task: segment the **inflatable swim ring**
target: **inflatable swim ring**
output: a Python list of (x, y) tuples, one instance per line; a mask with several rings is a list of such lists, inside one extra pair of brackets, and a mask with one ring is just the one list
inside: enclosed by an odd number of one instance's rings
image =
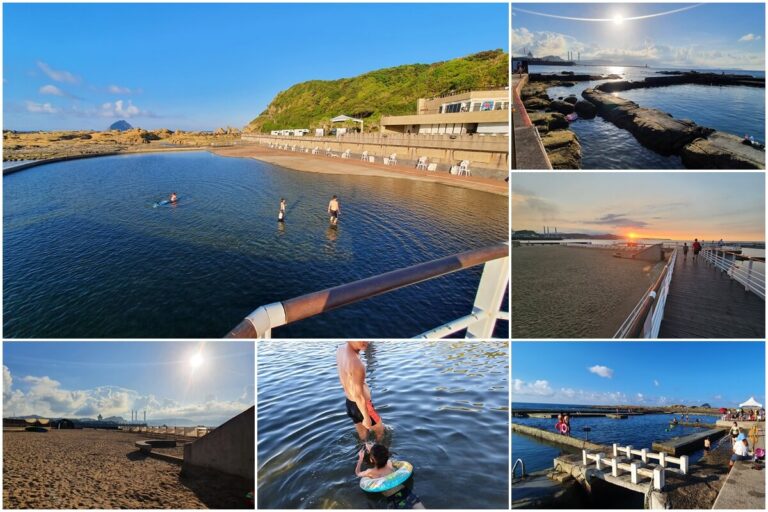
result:
[(569, 429), (568, 425), (565, 423), (561, 423), (559, 429), (562, 434), (564, 434), (568, 433)]
[(380, 478), (375, 478), (363, 477), (360, 482), (360, 486), (364, 491), (373, 493), (387, 491), (405, 482), (411, 476), (413, 469), (412, 465), (408, 462), (404, 461), (392, 461), (392, 464), (396, 471)]

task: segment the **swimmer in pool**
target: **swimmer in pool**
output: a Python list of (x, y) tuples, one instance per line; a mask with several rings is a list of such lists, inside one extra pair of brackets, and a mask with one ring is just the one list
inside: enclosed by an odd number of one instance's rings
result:
[(176, 193), (174, 192), (173, 191), (170, 195), (169, 200), (170, 203), (174, 203), (177, 202), (178, 198)]
[(329, 222), (333, 225), (337, 225), (338, 219), (340, 212), (340, 207), (338, 199), (336, 195), (333, 196), (329, 203), (327, 211), (330, 216)]
[[(369, 445), (359, 451), (357, 464), (355, 470), (356, 476), (360, 478), (366, 477), (374, 479), (384, 477), (396, 471), (392, 464), (389, 451), (384, 445), (379, 444), (375, 444), (369, 448)], [(423, 509), (425, 508), (418, 496), (413, 493), (405, 485), (401, 484), (381, 493), (389, 500), (389, 508), (402, 509)], [(370, 449), (369, 454), (370, 461), (374, 467), (362, 471), (361, 468), (365, 455), (366, 449)]]
[(384, 433), (384, 423), (372, 404), (370, 390), (365, 381), (366, 369), (359, 357), (360, 352), (368, 347), (369, 343), (364, 341), (350, 341), (337, 348), (337, 367), (341, 384), (346, 397), (346, 414), (352, 419), (361, 442), (368, 438), (369, 432), (373, 432), (377, 441), (382, 440)]

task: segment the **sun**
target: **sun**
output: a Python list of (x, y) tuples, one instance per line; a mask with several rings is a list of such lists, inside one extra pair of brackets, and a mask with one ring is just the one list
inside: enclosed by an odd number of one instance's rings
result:
[(639, 237), (638, 236), (636, 233), (632, 232), (631, 232), (629, 233), (628, 234), (628, 238), (633, 240)]
[(204, 363), (204, 359), (202, 354), (201, 352), (197, 352), (191, 356), (189, 360), (189, 365), (192, 370), (199, 368)]
[(615, 25), (619, 25), (623, 24), (624, 19), (622, 15), (618, 13), (613, 16), (613, 22)]

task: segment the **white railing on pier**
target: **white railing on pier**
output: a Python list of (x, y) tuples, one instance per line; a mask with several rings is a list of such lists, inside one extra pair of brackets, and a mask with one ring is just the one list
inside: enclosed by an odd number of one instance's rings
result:
[(157, 426), (135, 425), (123, 425), (119, 427), (119, 429), (126, 432), (137, 433), (146, 433), (161, 434), (190, 437), (202, 437), (213, 430), (209, 428), (200, 426), (192, 427), (168, 426)]
[(501, 310), (503, 300), (508, 290), (511, 270), (508, 242), (472, 250), (364, 279), (263, 306), (256, 309), (227, 334), (226, 338), (267, 339), (272, 337), (273, 329), (388, 292), (482, 264), (483, 269), (478, 285), (472, 310), (468, 315), (453, 320), (421, 334), (415, 338), (428, 339), (442, 338), (466, 329), (466, 337), (484, 339), (492, 337), (497, 321), (510, 319), (510, 312)]
[(657, 338), (663, 317), (665, 304), (667, 298), (677, 256), (677, 249), (673, 249), (668, 261), (662, 270), (657, 280), (644, 294), (633, 310), (621, 325), (613, 338)]
[[(764, 271), (764, 260), (750, 257), (745, 257), (723, 248), (706, 248), (702, 250), (702, 256), (704, 260), (723, 272), (727, 273), (730, 277), (744, 286), (746, 291), (754, 293), (764, 300), (765, 300), (766, 277)], [(763, 263), (757, 266), (756, 263)]]
[[(593, 453), (587, 450), (582, 450), (582, 462), (585, 467), (590, 466), (590, 461), (594, 461), (596, 469), (600, 471), (610, 468), (612, 477), (618, 478), (625, 472), (629, 473), (631, 484), (638, 484), (641, 477), (650, 477), (654, 490), (663, 490), (666, 484), (666, 471), (673, 471), (686, 476), (690, 469), (688, 456), (674, 457), (662, 452), (652, 452), (646, 449), (634, 450), (632, 446), (620, 447), (614, 442), (613, 447), (613, 456), (609, 457), (602, 453)], [(651, 458), (658, 461), (658, 466), (651, 468), (645, 467)], [(671, 464), (676, 464), (678, 469), (667, 467)], [(636, 456), (640, 460), (635, 460)]]

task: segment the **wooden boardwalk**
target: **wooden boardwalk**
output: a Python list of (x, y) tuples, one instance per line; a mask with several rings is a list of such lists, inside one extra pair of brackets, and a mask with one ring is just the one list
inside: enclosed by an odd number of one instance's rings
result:
[(672, 278), (659, 334), (659, 338), (723, 338), (740, 339), (765, 337), (765, 302), (753, 293), (745, 291), (744, 286), (735, 281), (700, 258), (695, 264), (690, 253), (686, 261), (679, 253)]

